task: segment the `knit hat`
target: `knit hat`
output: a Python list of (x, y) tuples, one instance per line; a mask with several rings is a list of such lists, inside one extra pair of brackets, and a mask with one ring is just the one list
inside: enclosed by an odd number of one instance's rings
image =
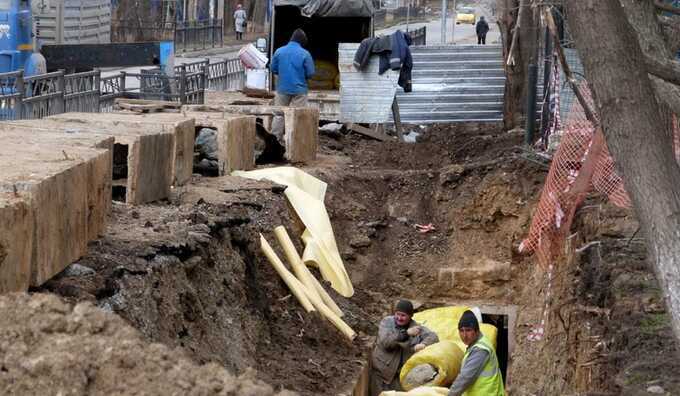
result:
[(307, 44), (307, 37), (305, 33), (302, 29), (298, 28), (293, 33), (290, 40), (291, 41), (299, 43), (301, 46), (305, 47)]
[(399, 300), (396, 305), (395, 310), (396, 311), (402, 312), (407, 314), (412, 317), (414, 311), (413, 304), (408, 300)]
[(472, 328), (477, 331), (479, 331), (479, 324), (477, 319), (474, 313), (470, 310), (466, 310), (461, 317), (459, 321), (458, 327), (459, 331), (462, 328)]

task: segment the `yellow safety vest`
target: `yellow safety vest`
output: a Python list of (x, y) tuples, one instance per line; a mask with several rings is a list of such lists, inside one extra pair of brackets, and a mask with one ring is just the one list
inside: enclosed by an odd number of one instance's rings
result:
[[(476, 380), (463, 394), (463, 396), (505, 396), (504, 385), (502, 375), (500, 370), (496, 353), (492, 345), (483, 334), (474, 346), (487, 351), (489, 356), (482, 371)], [(462, 364), (463, 366), (470, 352), (471, 348), (467, 348), (463, 360)]]

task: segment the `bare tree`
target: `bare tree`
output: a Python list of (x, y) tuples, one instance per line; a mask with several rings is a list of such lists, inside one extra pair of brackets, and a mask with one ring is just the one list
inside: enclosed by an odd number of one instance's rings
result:
[(496, 8), (498, 17), (497, 21), (501, 35), (506, 80), (504, 98), (504, 125), (506, 129), (512, 129), (521, 126), (526, 118), (526, 99), (528, 90), (527, 77), (528, 65), (536, 61), (537, 41), (537, 16), (536, 9), (531, 6), (531, 0), (498, 0)]
[[(592, 88), (598, 113), (607, 143), (633, 202), (636, 213), (646, 237), (657, 277), (662, 286), (676, 337), (680, 340), (680, 168), (677, 164), (657, 94), (663, 94), (663, 87), (669, 87), (667, 83), (648, 75), (648, 56), (656, 56), (660, 62), (667, 60), (662, 40), (640, 36), (658, 28), (656, 18), (651, 18), (640, 4), (652, 2), (634, 0), (581, 0), (564, 2), (568, 22), (584, 65), (586, 76)], [(636, 8), (624, 11), (623, 3)], [(638, 22), (631, 26), (629, 20)]]

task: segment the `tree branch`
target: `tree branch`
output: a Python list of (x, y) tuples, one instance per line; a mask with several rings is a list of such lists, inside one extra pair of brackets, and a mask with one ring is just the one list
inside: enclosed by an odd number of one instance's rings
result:
[(668, 4), (666, 4), (661, 0), (655, 0), (654, 4), (656, 8), (664, 11), (672, 13), (678, 15), (680, 15), (680, 8), (678, 8)]
[(676, 85), (680, 85), (680, 62), (665, 59), (661, 60), (649, 56), (645, 56), (645, 63), (648, 73)]

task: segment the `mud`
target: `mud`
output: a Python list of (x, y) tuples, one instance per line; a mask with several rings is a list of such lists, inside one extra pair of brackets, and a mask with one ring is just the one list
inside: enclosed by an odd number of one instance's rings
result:
[[(396, 298), (409, 297), (421, 308), (459, 302), (518, 306), (515, 353), (510, 357), (508, 387), (513, 394), (575, 394), (579, 392), (635, 392), (657, 383), (673, 395), (678, 377), (671, 349), (675, 348), (654, 281), (639, 237), (622, 249), (620, 241), (634, 234), (636, 225), (630, 213), (612, 211), (599, 200), (586, 204), (600, 209), (596, 217), (585, 208), (570, 240), (571, 252), (594, 240), (601, 240), (597, 256), (590, 247), (578, 255), (570, 254), (557, 266), (544, 342), (530, 343), (526, 339), (530, 327), (540, 322), (546, 300), (545, 273), (531, 259), (517, 255), (514, 250), (527, 231), (547, 170), (520, 157), (521, 134), (504, 132), (494, 125), (476, 125), (437, 127), (427, 130), (415, 145), (374, 141), (352, 134), (322, 135), (319, 160), (303, 169), (329, 183), (326, 202), (339, 246), (357, 294), (348, 300), (333, 294), (359, 338), (351, 344), (320, 318), (305, 313), (260, 253), (257, 243), (260, 232), (273, 242), (272, 227), (285, 224), (294, 236), (299, 226), (291, 215), (280, 185), (235, 178), (195, 177), (190, 186), (176, 190), (170, 202), (134, 207), (115, 205), (108, 231), (79, 263), (95, 270), (95, 275), (59, 276), (38, 291), (54, 293), (73, 303), (87, 301), (120, 316), (149, 342), (157, 342), (182, 351), (196, 364), (217, 364), (238, 375), (253, 367), (255, 377), (278, 389), (288, 389), (304, 394), (349, 395), (375, 336), (380, 318), (389, 313)], [(432, 224), (430, 231), (421, 234), (415, 226)], [(645, 278), (647, 286), (636, 285)]]

